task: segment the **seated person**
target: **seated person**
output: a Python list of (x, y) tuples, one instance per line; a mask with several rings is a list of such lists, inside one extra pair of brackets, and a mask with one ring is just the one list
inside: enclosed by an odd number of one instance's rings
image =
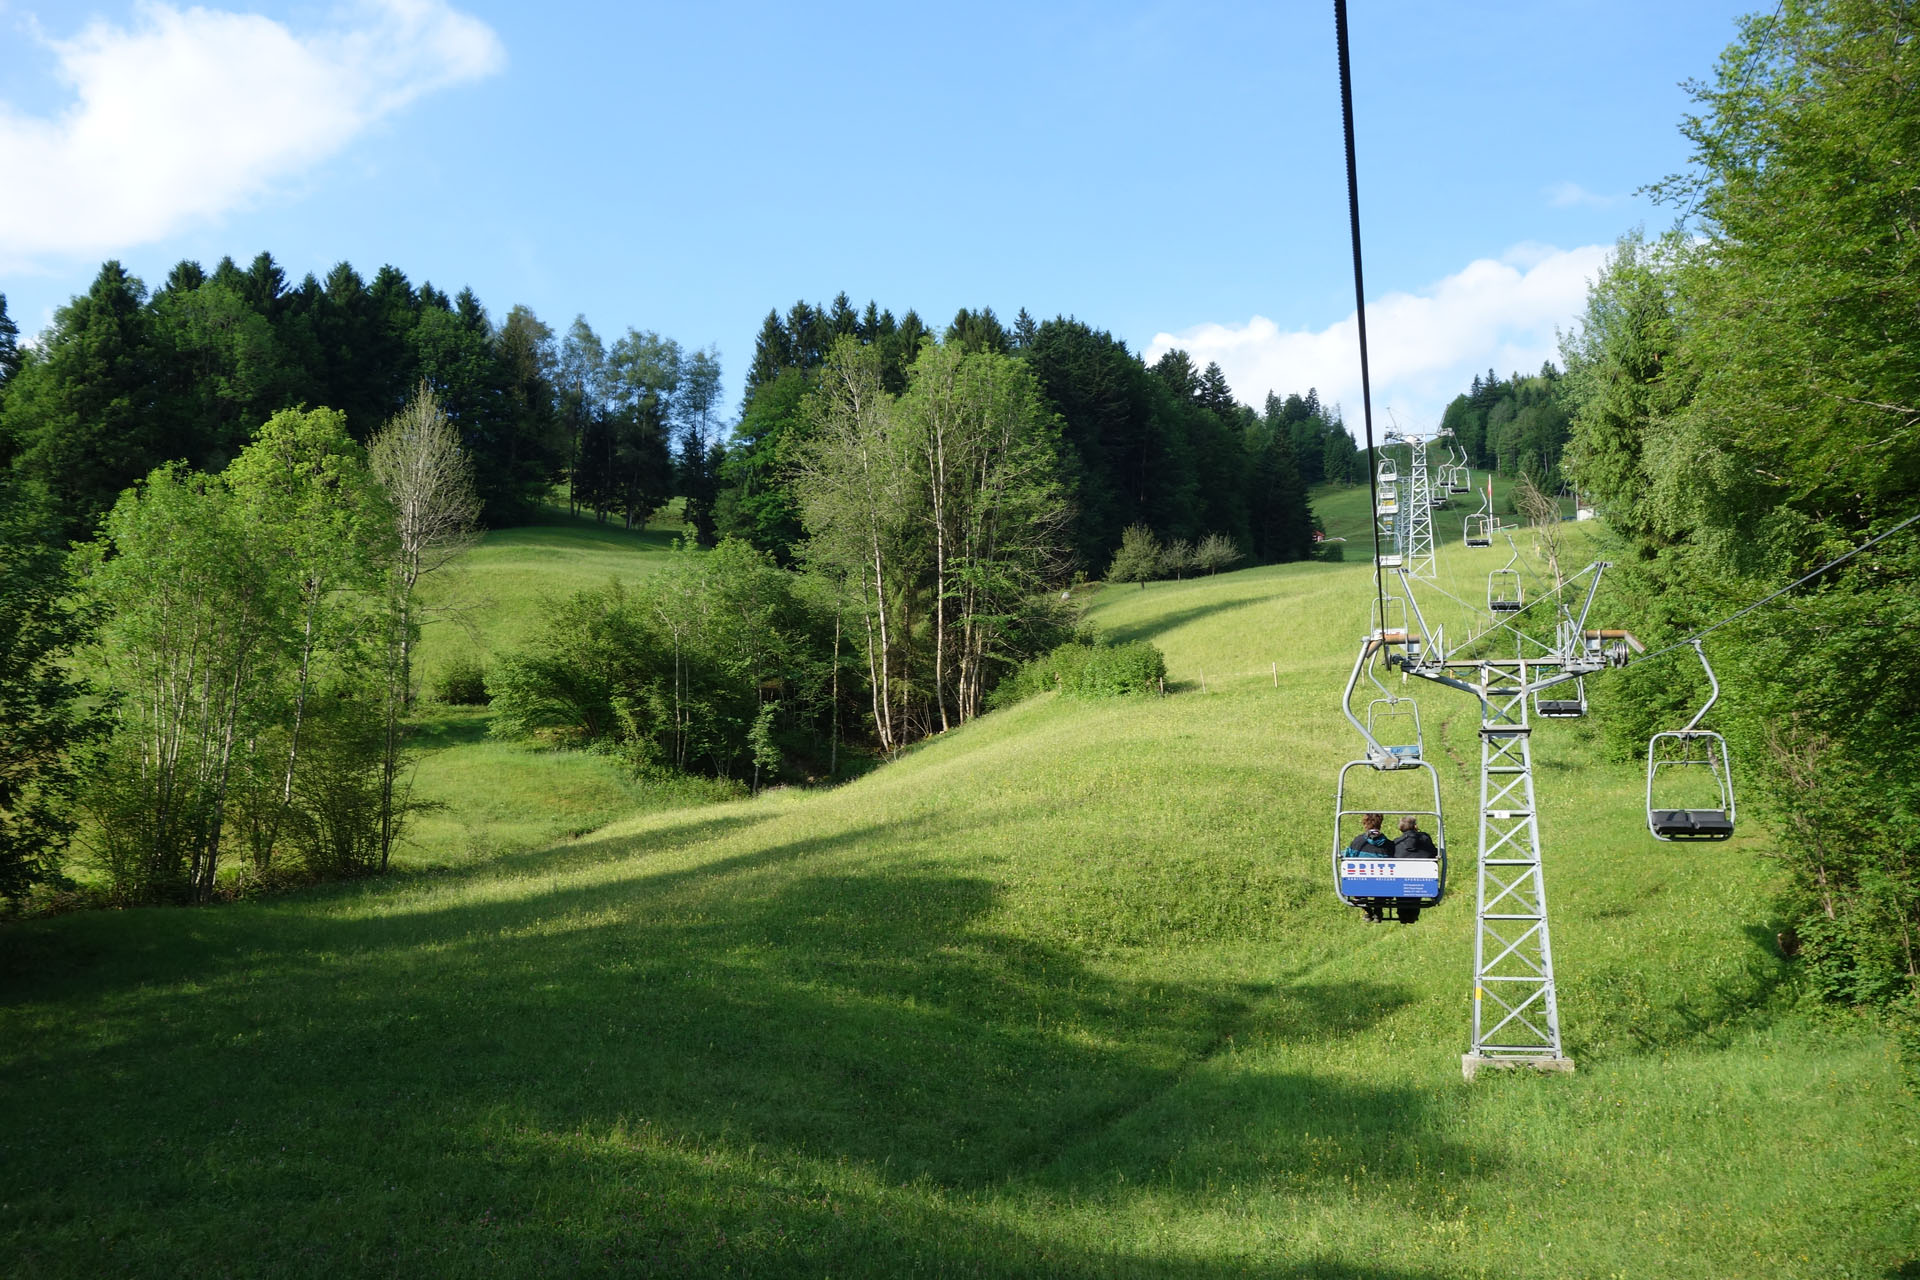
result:
[[(1392, 844), (1382, 833), (1383, 814), (1378, 813), (1361, 814), (1362, 829), (1349, 844), (1347, 852), (1360, 857), (1377, 858), (1390, 856), (1394, 850)], [(1366, 922), (1375, 923), (1382, 921), (1382, 910), (1377, 904), (1361, 904)]]
[(1430, 835), (1418, 828), (1416, 816), (1408, 815), (1402, 817), (1399, 822), (1400, 836), (1393, 841), (1392, 850), (1395, 857), (1408, 858), (1437, 858), (1438, 850)]
[(1393, 851), (1392, 843), (1382, 834), (1383, 815), (1379, 813), (1367, 813), (1360, 816), (1364, 829), (1353, 838), (1348, 847), (1349, 852), (1362, 857), (1388, 857)]

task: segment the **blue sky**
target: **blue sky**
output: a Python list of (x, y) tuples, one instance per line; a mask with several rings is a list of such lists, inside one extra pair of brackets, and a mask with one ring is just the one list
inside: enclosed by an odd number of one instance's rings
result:
[[(942, 323), (961, 305), (1079, 316), (1151, 354), (1176, 343), (1222, 364), (1243, 401), (1315, 385), (1359, 419), (1331, 4), (979, 3), (962, 10), (898, 4), (510, 4), (481, 0), (357, 0), (346, 5), (209, 0), (202, 6), (0, 0), (0, 287), (23, 330), (35, 331), (112, 256), (155, 284), (175, 261), (272, 251), (293, 278), (348, 259), (369, 277), (386, 261), (449, 291), (470, 284), (497, 317), (523, 302), (559, 331), (579, 312), (607, 337), (634, 326), (720, 350), (733, 400), (767, 309), (847, 293)], [(1707, 76), (1751, 2), (1357, 3), (1352, 34), (1376, 401), (1418, 427), (1479, 369), (1535, 369), (1579, 308), (1585, 280), (1621, 231), (1670, 219), (1631, 192), (1686, 163), (1681, 79)]]

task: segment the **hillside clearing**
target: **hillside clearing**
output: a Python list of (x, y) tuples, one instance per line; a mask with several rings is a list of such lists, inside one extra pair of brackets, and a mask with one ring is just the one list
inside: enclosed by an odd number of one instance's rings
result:
[[(1456, 867), (1455, 896), (1412, 928), (1366, 928), (1332, 896), (1327, 875), (1329, 778), (1357, 750), (1336, 701), (1367, 606), (1366, 568), (1309, 563), (1101, 593), (1091, 618), (1110, 634), (1162, 644), (1178, 695), (1104, 704), (1043, 697), (971, 724), (844, 788), (602, 818), (633, 800), (602, 757), (494, 758), (457, 715), (443, 723), (445, 821), (512, 836), (396, 877), (215, 910), (90, 913), (6, 929), (0, 1236), (10, 1275), (603, 1273), (1442, 1276), (1450, 1275), (1884, 1276), (1914, 1256), (1920, 1129), (1887, 1040), (1796, 1011), (1791, 970), (1774, 953), (1761, 835), (1701, 855), (1646, 839), (1634, 768), (1603, 763), (1589, 723), (1555, 724), (1536, 744), (1571, 1077), (1461, 1081), (1472, 921), (1469, 856)], [(1471, 758), (1471, 710), (1424, 699), (1433, 758)], [(1471, 771), (1446, 776), (1456, 854), (1471, 852)], [(1447, 548), (1453, 581), (1469, 582), (1485, 565)]]

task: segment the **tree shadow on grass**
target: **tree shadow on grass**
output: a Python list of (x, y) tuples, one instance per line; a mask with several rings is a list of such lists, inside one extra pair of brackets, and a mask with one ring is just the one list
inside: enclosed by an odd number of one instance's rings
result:
[(1597, 1063), (1683, 1047), (1729, 1048), (1736, 1037), (1769, 1027), (1787, 1007), (1781, 995), (1794, 981), (1793, 965), (1779, 954), (1774, 931), (1766, 925), (1748, 924), (1741, 931), (1752, 946), (1733, 948), (1728, 955), (1739, 963), (1733, 973), (1713, 979), (1701, 975), (1719, 970), (1662, 970), (1622, 963), (1582, 974), (1562, 988), (1579, 999), (1588, 991), (1607, 992), (1603, 1005), (1611, 1015), (1605, 1023), (1575, 1021), (1568, 1035), (1569, 1054), (1578, 1060)]
[(1125, 643), (1142, 640), (1151, 641), (1162, 634), (1192, 622), (1239, 610), (1274, 605), (1273, 599), (1263, 597), (1252, 599), (1228, 599), (1158, 615), (1151, 619), (1122, 625), (1102, 626), (1101, 633), (1103, 637), (1116, 643)]
[(484, 707), (461, 706), (436, 708), (431, 715), (409, 726), (407, 745), (420, 751), (433, 752), (456, 746), (476, 745), (490, 740), (490, 711)]
[[(881, 846), (879, 830), (865, 827), (678, 868), (627, 874), (490, 901), (421, 902), (418, 912), (301, 918), (291, 913), (148, 913), (136, 950), (70, 975), (13, 1035), (0, 1080), (17, 1120), (0, 1139), (0, 1192), (17, 1235), (51, 1248), (49, 1273), (172, 1271), (208, 1253), (250, 1273), (318, 1274), (343, 1263), (451, 1273), (579, 1264), (575, 1269), (742, 1270), (767, 1274), (968, 1270), (995, 1273), (1223, 1275), (1228, 1268), (1059, 1245), (980, 1216), (1014, 1178), (1092, 1191), (1126, 1165), (1184, 1182), (1199, 1169), (1166, 1153), (1201, 1146), (1195, 1125), (1238, 1113), (1294, 1174), (1336, 1182), (1375, 1134), (1420, 1132), (1427, 1119), (1405, 1090), (1208, 1068), (1196, 1085), (1193, 1069), (1249, 1016), (1244, 987), (1114, 976), (1067, 949), (1005, 928), (998, 884), (931, 859), (845, 857)], [(1297, 1034), (1337, 1036), (1360, 1030), (1405, 993), (1291, 988), (1279, 1005)], [(126, 971), (175, 952), (201, 960), (200, 979), (129, 985)], [(639, 1203), (650, 1217), (632, 1236), (638, 1259), (586, 1258)], [(967, 838), (927, 819), (921, 832), (888, 827), (887, 842)], [(1125, 1130), (1173, 1091), (1146, 1134)], [(1331, 1264), (1278, 1274), (1359, 1275)], [(1429, 1143), (1425, 1158), (1461, 1163), (1457, 1152)], [(223, 948), (245, 956), (222, 970)]]
[[(256, 903), (205, 908), (157, 907), (85, 912), (54, 920), (28, 921), (0, 929), (0, 1008), (75, 994), (95, 994), (119, 986), (145, 986), (210, 978), (217, 982), (238, 963), (300, 962), (304, 951), (329, 948), (368, 932), (336, 914), (341, 905), (481, 882), (570, 872), (615, 859), (669, 854), (748, 829), (777, 816), (773, 811), (694, 812), (687, 820), (624, 836), (597, 835), (456, 866), (395, 867), (385, 876), (321, 884)], [(428, 898), (417, 911), (387, 909), (381, 913), (388, 920), (433, 914), (445, 910)], [(694, 869), (693, 874), (727, 870), (735, 860), (718, 860)], [(391, 923), (371, 927), (391, 933)], [(640, 877), (659, 874), (642, 868)]]
[[(1447, 1136), (1450, 1118), (1433, 1110), (1430, 1093), (1399, 1083), (1365, 1084), (1339, 1073), (1273, 1069), (1264, 1055), (1255, 1059), (1221, 1059), (1191, 1073), (1180, 1085), (1076, 1149), (1065, 1152), (1040, 1181), (1064, 1186), (1122, 1175), (1125, 1183), (1197, 1192), (1217, 1184), (1268, 1185), (1302, 1192), (1348, 1176), (1395, 1182), (1394, 1195), (1428, 1195), (1495, 1170), (1493, 1154), (1460, 1144)], [(1421, 998), (1405, 985), (1361, 981), (1283, 985), (1242, 1027), (1249, 1040), (1277, 1040), (1299, 1051), (1332, 1050)]]

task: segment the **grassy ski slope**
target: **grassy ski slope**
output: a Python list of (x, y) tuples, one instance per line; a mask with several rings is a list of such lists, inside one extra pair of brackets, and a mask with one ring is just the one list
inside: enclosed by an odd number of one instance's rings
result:
[[(1540, 786), (1571, 1077), (1460, 1080), (1471, 965), (1471, 708), (1423, 698), (1454, 821), (1456, 895), (1413, 927), (1365, 927), (1331, 895), (1328, 867), (1330, 778), (1357, 742), (1336, 711), (1371, 581), (1364, 566), (1309, 564), (1103, 592), (1092, 614), (1111, 633), (1152, 638), (1169, 653), (1171, 697), (1094, 704), (1046, 696), (956, 731), (843, 789), (641, 813), (541, 848), (504, 844), (440, 869), (215, 910), (94, 913), (1, 929), (0, 1271), (10, 1276), (688, 1274), (1435, 1277), (1472, 1276), (1889, 1276), (1914, 1263), (1920, 1126), (1887, 1041), (1795, 1011), (1790, 970), (1773, 955), (1764, 835), (1704, 852), (1654, 844), (1643, 832), (1635, 770), (1600, 762), (1590, 725), (1557, 722), (1538, 733)], [(540, 817), (545, 783), (452, 745), (440, 763), (451, 794), (486, 795), (493, 822)], [(1442, 551), (1456, 587), (1485, 575), (1455, 544)]]

